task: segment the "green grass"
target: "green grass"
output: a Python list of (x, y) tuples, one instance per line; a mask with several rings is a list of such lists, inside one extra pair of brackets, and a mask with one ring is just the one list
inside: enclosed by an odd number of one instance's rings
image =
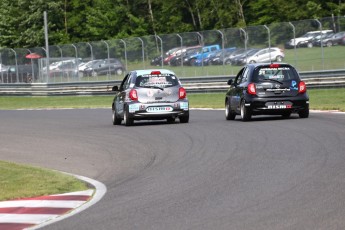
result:
[(57, 194), (69, 192), (85, 190), (88, 188), (86, 184), (69, 175), (64, 174), (49, 170), (27, 166), (6, 162), (0, 161), (0, 201), (13, 199), (20, 198), (24, 198), (33, 197), (52, 194)]
[[(59, 96), (43, 97), (39, 96), (35, 97), (5, 96), (0, 98), (0, 110), (23, 109), (37, 109), (48, 108), (52, 109), (61, 108), (111, 108), (113, 96)], [(345, 111), (345, 88), (335, 88), (333, 89), (309, 89), (308, 91), (310, 98), (310, 109), (336, 110)], [(224, 97), (225, 93), (204, 93), (202, 94), (189, 94), (188, 97), (190, 101), (190, 107), (195, 108), (224, 108)]]

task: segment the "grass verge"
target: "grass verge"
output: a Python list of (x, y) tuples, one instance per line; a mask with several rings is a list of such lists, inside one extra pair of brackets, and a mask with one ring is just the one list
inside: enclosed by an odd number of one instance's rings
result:
[[(39, 109), (46, 108), (50, 109), (67, 108), (110, 108), (112, 102), (113, 96), (63, 96), (41, 97), (19, 97), (11, 96), (7, 97), (0, 97), (0, 110), (25, 109)], [(345, 111), (345, 88), (335, 88), (333, 89), (309, 89), (308, 91), (310, 98), (310, 108), (320, 110), (336, 110)], [(224, 99), (225, 93), (204, 93), (202, 94), (189, 94), (188, 97), (190, 101), (190, 108), (224, 108)]]
[(9, 162), (0, 161), (0, 201), (21, 198), (33, 197), (52, 194), (57, 194), (69, 192), (85, 190), (88, 189), (87, 184), (77, 179), (72, 176), (49, 170), (28, 166), (18, 164)]

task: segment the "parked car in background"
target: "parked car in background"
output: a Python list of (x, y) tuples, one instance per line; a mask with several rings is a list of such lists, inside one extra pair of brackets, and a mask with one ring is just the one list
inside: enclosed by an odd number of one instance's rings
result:
[(334, 32), (331, 30), (321, 30), (323, 31), (318, 30), (316, 31), (312, 31), (308, 32), (302, 36), (294, 39), (292, 39), (285, 43), (285, 48), (288, 49), (294, 48), (296, 45), (296, 48), (305, 47), (312, 47), (312, 39), (321, 34), (329, 34)]
[(223, 50), (215, 50), (217, 51), (213, 51), (208, 54), (204, 59), (203, 57), (203, 65), (205, 66), (210, 65), (211, 60), (220, 53), (222, 53)]
[[(79, 59), (69, 59), (65, 60), (54, 62), (53, 63), (49, 65), (49, 76), (52, 77), (78, 77), (78, 67), (81, 62), (81, 60)], [(47, 72), (47, 70), (46, 72), (47, 67), (43, 67), (43, 76), (46, 76)]]
[(297, 71), (293, 66), (283, 63), (268, 63), (264, 64), (260, 63), (249, 64), (242, 68), (237, 75), (234, 80), (230, 79), (228, 83), (230, 87), (225, 96), (225, 116), (227, 120), (234, 120), (236, 115), (240, 115), (242, 120), (246, 121), (250, 120), (253, 115), (280, 115), (287, 119), (293, 113), (298, 113), (300, 118), (307, 118), (309, 115), (309, 99), (305, 82), (301, 80)]
[(201, 48), (201, 46), (199, 45), (195, 46), (187, 47), (185, 49), (184, 48), (180, 54), (178, 54), (170, 59), (170, 65), (173, 66), (181, 66), (182, 62), (184, 59), (186, 57), (193, 54), (200, 52)]
[(150, 62), (151, 65), (154, 66), (160, 66), (162, 62), (162, 58), (163, 60), (162, 56), (159, 56), (152, 58)]
[(329, 33), (331, 34), (325, 34), (319, 35), (312, 39), (312, 46), (321, 47), (321, 40), (322, 42), (322, 46), (325, 47), (325, 46), (329, 47), (333, 45), (331, 39), (332, 41), (332, 39), (334, 35), (334, 33)]
[(272, 47), (270, 48), (266, 48), (259, 50), (256, 52), (250, 55), (251, 54), (248, 54), (246, 59), (243, 59), (247, 61), (246, 62), (245, 64), (252, 63), (266, 63), (274, 61), (278, 62), (282, 62), (285, 56), (284, 51), (281, 49), (277, 47)]
[(151, 60), (150, 64), (153, 66), (161, 66), (162, 64), (162, 60), (164, 65), (169, 65), (169, 63), (170, 59), (178, 54), (184, 47), (184, 46), (182, 47), (176, 47), (169, 50), (164, 54), (164, 57), (160, 56), (155, 57)]
[(98, 68), (105, 62), (104, 59), (95, 59), (82, 64), (83, 65), (79, 65), (78, 70), (81, 74), (81, 77), (90, 76), (89, 70), (90, 71), (92, 69)]
[(247, 59), (250, 55), (251, 56), (256, 53), (256, 52), (260, 50), (255, 48), (252, 48), (248, 49), (243, 51), (245, 52), (239, 53), (239, 54), (232, 57), (230, 61), (231, 61), (231, 65), (243, 65), (247, 63)]
[(193, 54), (186, 56), (185, 57), (183, 61), (184, 63), (184, 65), (195, 66), (202, 66), (203, 60), (203, 59), (207, 57), (207, 55), (215, 51), (220, 50), (220, 46), (218, 45), (209, 45), (211, 46), (206, 46), (202, 47), (199, 51)]
[(109, 59), (102, 59), (102, 62), (98, 63), (99, 64), (95, 66), (91, 66), (83, 70), (83, 76), (90, 76), (95, 77), (101, 75), (106, 75), (111, 74), (122, 75), (126, 70), (124, 66), (120, 60), (116, 58), (111, 58)]
[(134, 120), (159, 120), (166, 119), (170, 123), (174, 123), (176, 118), (180, 119), (180, 123), (189, 123), (189, 103), (187, 97), (186, 91), (181, 84), (174, 72), (164, 69), (156, 69), (154, 70), (137, 70), (129, 72), (122, 81), (120, 87), (114, 85), (113, 89), (116, 93), (112, 105), (112, 119), (113, 125), (120, 125), (123, 120), (126, 126), (133, 125)]
[(14, 65), (8, 66), (6, 67), (2, 66), (2, 70), (3, 70), (0, 74), (0, 82), (5, 83), (31, 83), (36, 79), (38, 78), (38, 70), (37, 65), (27, 64), (23, 64), (25, 65)]
[(8, 66), (6, 66), (2, 64), (0, 64), (0, 82), (5, 82), (3, 81), (4, 79), (4, 75), (6, 75), (8, 70)]
[(331, 39), (330, 37), (330, 41), (332, 44), (332, 46), (339, 45), (345, 45), (345, 31), (341, 31), (343, 32), (339, 32), (333, 35)]
[(210, 65), (223, 65), (223, 60), (228, 57), (238, 49), (234, 47), (235, 48), (228, 48), (221, 51), (219, 51), (214, 55), (216, 56), (210, 57), (210, 59), (206, 62)]
[(170, 60), (174, 57), (181, 54), (185, 48), (186, 47), (179, 47), (172, 49), (167, 52), (166, 53), (166, 57), (164, 58), (163, 63), (165, 65), (170, 65)]
[[(236, 49), (233, 53), (232, 51), (229, 55), (225, 56), (224, 55), (224, 63), (227, 65), (232, 65), (232, 60), (236, 57), (243, 54), (245, 51), (246, 53), (246, 49), (242, 48), (240, 48)], [(223, 60), (220, 60), (221, 64), (223, 61)]]

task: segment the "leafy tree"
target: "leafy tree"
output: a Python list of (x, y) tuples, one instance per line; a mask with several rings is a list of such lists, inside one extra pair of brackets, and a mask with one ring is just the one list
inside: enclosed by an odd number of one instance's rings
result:
[(66, 40), (67, 41), (66, 37), (60, 29), (62, 24), (61, 20), (63, 13), (61, 10), (62, 3), (61, 1), (43, 0), (30, 0), (32, 1), (22, 0), (15, 1), (7, 0), (2, 0), (0, 3), (0, 43), (2, 46), (13, 47), (32, 47), (44, 45), (44, 25), (43, 12), (46, 11), (49, 16), (49, 28), (53, 31), (50, 35), (50, 42), (55, 43)]
[[(245, 0), (127, 0), (15, 0), (0, 0), (0, 47), (31, 47), (44, 46), (43, 11), (48, 12), (49, 44), (64, 44), (90, 41), (109, 40), (118, 38), (141, 37), (149, 35), (178, 33), (240, 27), (244, 28), (255, 25), (264, 25), (276, 22), (284, 22), (329, 17), (333, 14), (337, 16), (345, 14), (345, 4), (338, 0), (293, 0), (289, 1), (281, 0), (259, 0), (253, 1)], [(327, 22), (337, 28), (341, 29), (343, 23), (339, 19), (338, 22)]]

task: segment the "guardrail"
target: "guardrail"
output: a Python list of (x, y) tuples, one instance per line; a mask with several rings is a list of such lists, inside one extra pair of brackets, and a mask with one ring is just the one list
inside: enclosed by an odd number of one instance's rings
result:
[[(102, 82), (85, 82), (63, 83), (55, 83), (51, 84), (43, 83), (32, 83), (28, 84), (24, 83), (4, 84), (0, 84), (0, 95), (5, 96), (43, 96), (76, 95), (109, 95), (113, 94), (112, 89), (113, 85), (119, 85), (122, 81), (104, 81)], [(306, 72), (300, 72), (301, 77), (306, 83), (308, 88), (324, 88), (345, 87), (345, 70), (334, 70), (332, 71)], [(227, 84), (227, 80), (236, 76), (215, 76), (213, 77), (183, 78), (180, 79), (183, 85), (189, 93), (221, 92), (225, 92), (229, 87)]]

